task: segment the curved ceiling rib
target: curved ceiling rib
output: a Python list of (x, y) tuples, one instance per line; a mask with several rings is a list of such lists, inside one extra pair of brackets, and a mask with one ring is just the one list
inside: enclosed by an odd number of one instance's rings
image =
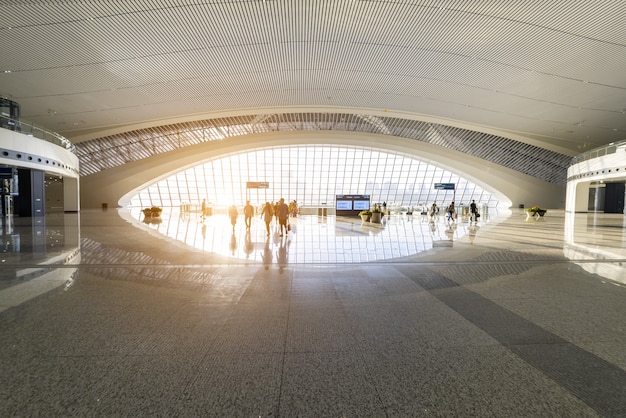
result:
[(100, 138), (76, 144), (76, 152), (80, 160), (81, 176), (89, 175), (131, 162), (194, 145), (258, 133), (282, 131), (341, 131), (360, 132), (413, 139), (470, 155), (503, 166), (557, 185), (565, 185), (567, 168), (571, 160), (569, 156), (500, 136), (427, 122), (391, 117), (375, 117), (367, 115), (336, 113), (287, 113), (267, 115), (251, 115), (201, 120), (136, 130)]

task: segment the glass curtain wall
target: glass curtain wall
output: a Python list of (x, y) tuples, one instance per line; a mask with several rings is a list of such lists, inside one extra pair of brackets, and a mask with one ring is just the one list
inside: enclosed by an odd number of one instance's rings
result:
[[(458, 204), (469, 204), (472, 200), (491, 207), (498, 207), (498, 202), (489, 192), (449, 171), (418, 159), (414, 156), (376, 149), (338, 145), (296, 145), (261, 148), (235, 154), (224, 155), (183, 170), (150, 185), (136, 194), (131, 200), (130, 206), (145, 207), (153, 206), (174, 207), (185, 204), (198, 204), (204, 199), (216, 208), (222, 208), (233, 204), (242, 206), (248, 198), (254, 206), (283, 198), (287, 201), (297, 200), (301, 206), (333, 206), (336, 194), (370, 194), (372, 203), (385, 202), (389, 205), (410, 206), (430, 205), (434, 200), (440, 204), (446, 204), (455, 199)], [(270, 187), (265, 189), (247, 189), (246, 182), (268, 182)], [(456, 190), (434, 190), (434, 183), (454, 183)]]

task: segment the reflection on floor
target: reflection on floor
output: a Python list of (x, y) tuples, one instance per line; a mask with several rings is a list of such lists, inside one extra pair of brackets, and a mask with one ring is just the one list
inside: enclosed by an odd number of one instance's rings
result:
[(233, 234), (229, 223), (218, 215), (204, 221), (165, 210), (159, 222), (146, 224), (140, 214), (124, 210), (92, 211), (33, 219), (3, 219), (0, 289), (0, 416), (269, 416), (276, 417), (365, 416), (545, 416), (626, 417), (626, 285), (626, 227), (623, 215), (548, 213), (544, 219), (527, 221), (522, 210), (493, 214), (472, 227), (463, 218), (452, 228), (441, 218), (434, 225), (421, 218), (392, 217), (381, 225), (362, 224), (360, 220), (329, 217), (298, 217), (288, 237), (267, 236), (258, 216), (248, 234), (241, 219)]
[(241, 216), (233, 229), (226, 215), (218, 215), (202, 218), (198, 215), (181, 215), (178, 210), (167, 210), (156, 220), (144, 216), (140, 209), (120, 212), (126, 219), (196, 249), (240, 259), (267, 263), (273, 260), (283, 261), (279, 255), (286, 253), (290, 263), (351, 263), (389, 260), (410, 256), (465, 237), (473, 240), (481, 226), (487, 225), (490, 219), (488, 215), (483, 216), (480, 223), (470, 222), (468, 218), (450, 223), (445, 216), (428, 217), (419, 215), (413, 216), (401, 214), (382, 217), (382, 223), (363, 222), (359, 217), (344, 217), (303, 215), (290, 219), (291, 232), (281, 236), (276, 220), (272, 221), (268, 237), (265, 224), (259, 216), (254, 217), (250, 230), (245, 228), (244, 220)]

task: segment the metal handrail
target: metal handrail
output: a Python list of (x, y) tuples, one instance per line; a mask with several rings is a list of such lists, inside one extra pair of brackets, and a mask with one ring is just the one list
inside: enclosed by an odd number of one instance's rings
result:
[(626, 140), (616, 142), (612, 142), (608, 144), (585, 152), (577, 156), (573, 157), (571, 161), (570, 166), (577, 164), (584, 161), (604, 156), (609, 154), (613, 154), (620, 150), (626, 150)]
[(76, 150), (75, 145), (71, 143), (71, 141), (59, 134), (45, 129), (30, 123), (22, 119), (18, 120), (13, 119), (0, 115), (0, 128), (1, 128), (17, 132), (43, 140), (59, 146), (75, 154)]

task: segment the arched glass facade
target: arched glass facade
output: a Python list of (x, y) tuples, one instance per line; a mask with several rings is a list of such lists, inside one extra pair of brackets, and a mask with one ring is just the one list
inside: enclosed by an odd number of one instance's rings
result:
[[(333, 207), (336, 194), (369, 194), (373, 203), (386, 201), (388, 205), (413, 206), (428, 205), (434, 201), (445, 203), (455, 199), (458, 204), (469, 204), (472, 199), (481, 204), (491, 207), (497, 207), (499, 203), (492, 194), (473, 183), (451, 172), (407, 154), (395, 153), (379, 149), (339, 145), (290, 145), (258, 148), (250, 151), (223, 155), (173, 174), (146, 187), (130, 199), (130, 206), (139, 207), (157, 206), (173, 207), (188, 203), (197, 204), (204, 199), (216, 207), (225, 207), (231, 204), (243, 205), (248, 198), (255, 205), (284, 198), (288, 201), (297, 200), (301, 206), (324, 206)], [(246, 189), (247, 182), (268, 182), (270, 187), (264, 189)], [(434, 183), (455, 183), (455, 190), (435, 190)]]

